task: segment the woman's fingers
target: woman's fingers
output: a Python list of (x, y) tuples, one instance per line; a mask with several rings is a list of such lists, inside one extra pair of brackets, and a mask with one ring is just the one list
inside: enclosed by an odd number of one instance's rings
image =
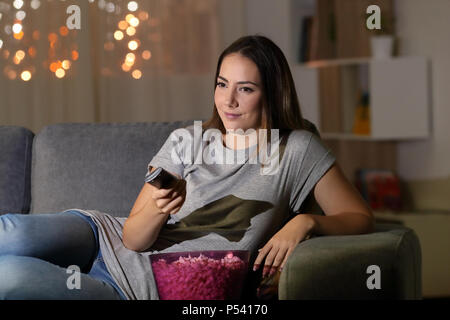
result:
[(264, 277), (268, 275), (271, 276), (279, 269), (281, 270), (283, 268), (288, 256), (289, 256), (294, 248), (286, 245), (274, 245), (269, 242), (266, 246), (259, 250), (259, 254), (255, 260), (253, 270), (256, 271), (260, 266), (263, 260), (265, 259), (264, 264), (262, 275)]
[(255, 260), (253, 268), (253, 271), (255, 271), (260, 268), (261, 263), (265, 257), (272, 247), (272, 246), (271, 242), (268, 242), (264, 247), (258, 250), (259, 252), (257, 257)]
[(277, 246), (273, 246), (267, 255), (264, 264), (263, 272), (262, 274), (264, 278), (270, 271), (274, 260), (274, 259), (278, 252), (280, 248)]
[(178, 211), (183, 203), (184, 200), (182, 196), (181, 195), (179, 196), (173, 200), (162, 209), (164, 213), (168, 213), (173, 214), (172, 212), (174, 212)]
[(157, 207), (161, 209), (165, 213), (171, 213), (169, 214), (175, 213), (179, 210), (184, 202), (186, 194), (186, 180), (180, 180), (173, 188), (169, 189), (159, 189), (154, 192), (153, 197), (155, 200)]
[(269, 276), (272, 276), (278, 269), (282, 264), (284, 260), (289, 249), (288, 247), (281, 247), (278, 251), (274, 259), (269, 272)]

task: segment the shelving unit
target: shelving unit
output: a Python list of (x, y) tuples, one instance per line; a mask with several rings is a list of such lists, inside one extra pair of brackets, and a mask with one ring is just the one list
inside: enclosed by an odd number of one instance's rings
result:
[[(370, 38), (373, 34), (366, 30), (365, 25), (367, 2), (356, 0), (339, 1), (319, 0), (281, 0), (277, 1), (265, 0), (250, 0), (246, 2), (248, 34), (258, 33), (268, 36), (283, 50), (290, 65), (299, 98), (303, 116), (314, 123), (318, 128), (325, 143), (329, 145), (347, 177), (353, 182), (355, 170), (361, 168), (386, 169), (396, 171), (397, 165), (397, 141), (412, 139), (423, 139), (429, 137), (429, 86), (428, 61), (421, 57), (401, 57), (384, 60), (374, 60), (370, 58)], [(371, 135), (355, 135), (352, 130), (355, 111), (358, 100), (354, 89), (362, 83), (367, 86), (371, 98), (370, 105)], [(300, 47), (304, 39), (303, 18), (315, 16), (316, 25), (311, 29), (313, 38), (309, 51), (309, 57), (317, 60), (300, 64)], [(386, 22), (394, 16), (393, 0), (375, 0), (370, 3), (379, 5)], [(330, 29), (334, 24), (330, 16), (334, 16), (335, 32), (334, 41), (330, 36)], [(360, 73), (365, 74), (362, 81), (357, 79)], [(257, 6), (258, 10), (251, 10)]]
[[(425, 138), (429, 136), (429, 105), (428, 70), (427, 59), (420, 57), (401, 57), (384, 60), (375, 60), (366, 58), (354, 59), (344, 59), (312, 62), (298, 65), (293, 67), (293, 74), (296, 84), (296, 88), (304, 116), (316, 124), (326, 139), (369, 141), (415, 139)], [(371, 131), (369, 135), (354, 135), (352, 130), (356, 108), (359, 102), (358, 94), (366, 90), (369, 94), (370, 125)]]
[[(347, 178), (353, 181), (356, 170), (360, 168), (375, 168), (396, 171), (397, 162), (396, 155), (396, 142), (411, 139), (423, 139), (429, 137), (429, 104), (428, 61), (422, 57), (397, 57), (392, 59), (378, 60), (363, 58), (325, 60), (293, 65), (292, 71), (302, 111), (304, 117), (316, 124), (320, 131), (324, 141), (333, 151)], [(369, 92), (370, 135), (353, 134), (354, 118), (360, 95), (364, 91)]]

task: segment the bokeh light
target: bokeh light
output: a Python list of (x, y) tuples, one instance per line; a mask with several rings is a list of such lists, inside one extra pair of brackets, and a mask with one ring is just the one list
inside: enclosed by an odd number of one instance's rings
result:
[(24, 81), (29, 81), (31, 79), (32, 75), (30, 71), (26, 70), (25, 72), (24, 70), (21, 74), (21, 79)]
[(139, 70), (137, 69), (132, 72), (132, 77), (135, 79), (140, 79), (142, 76), (142, 72)]
[(65, 75), (65, 70), (61, 68), (60, 68), (58, 69), (57, 69), (55, 73), (56, 77), (61, 78), (63, 78)]

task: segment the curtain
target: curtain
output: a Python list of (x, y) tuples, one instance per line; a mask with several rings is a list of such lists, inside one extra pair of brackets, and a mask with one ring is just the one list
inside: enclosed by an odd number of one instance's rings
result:
[[(134, 122), (147, 121), (202, 120), (210, 117), (213, 105), (214, 75), (217, 58), (223, 45), (220, 38), (218, 4), (216, 0), (157, 0), (123, 1), (88, 0), (72, 1), (44, 0), (12, 0), (0, 2), (0, 125), (20, 125), (37, 132), (48, 124), (66, 122)], [(79, 10), (67, 10), (74, 3)], [(80, 22), (79, 29), (71, 29), (76, 23)]]

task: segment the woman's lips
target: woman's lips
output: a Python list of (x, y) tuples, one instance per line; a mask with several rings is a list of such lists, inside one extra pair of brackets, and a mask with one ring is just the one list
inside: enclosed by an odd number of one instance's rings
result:
[(240, 114), (235, 114), (224, 112), (225, 116), (229, 119), (236, 119), (240, 117)]

